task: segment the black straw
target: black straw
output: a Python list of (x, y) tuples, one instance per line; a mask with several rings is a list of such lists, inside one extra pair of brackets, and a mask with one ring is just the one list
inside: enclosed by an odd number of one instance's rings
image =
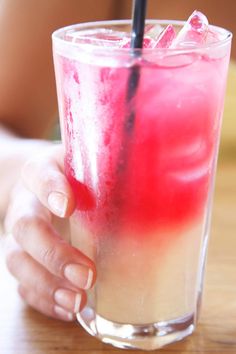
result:
[(145, 26), (146, 6), (147, 1), (145, 0), (135, 0), (133, 4), (132, 28), (131, 43), (131, 48), (133, 49), (142, 48), (143, 44), (144, 30)]
[[(114, 234), (118, 231), (121, 224), (121, 220), (119, 216), (123, 207), (124, 207), (126, 201), (126, 197), (123, 190), (125, 185), (129, 182), (126, 174), (130, 151), (132, 147), (133, 131), (134, 131), (136, 110), (135, 107), (135, 97), (138, 88), (140, 76), (140, 66), (138, 62), (136, 62), (130, 67), (127, 81), (126, 104), (126, 114), (124, 118), (123, 134), (121, 138), (121, 148), (117, 163), (117, 176), (115, 185), (113, 191), (113, 197), (111, 197), (111, 201), (116, 211), (112, 217), (112, 222), (114, 229)], [(132, 34), (131, 32), (131, 56), (137, 59), (141, 55), (141, 51), (143, 44), (143, 40), (145, 24), (146, 0), (134, 0), (133, 7)]]
[[(147, 0), (134, 0), (133, 5), (132, 27), (131, 40), (131, 54), (135, 57), (141, 56), (141, 50), (143, 46), (143, 42), (145, 23), (146, 8)], [(127, 115), (125, 119), (125, 131), (130, 134), (133, 130), (135, 119), (135, 109), (133, 100), (137, 91), (139, 83), (140, 75), (140, 69), (138, 64), (136, 64), (130, 68), (130, 73), (128, 78), (127, 93), (126, 99), (127, 103)]]

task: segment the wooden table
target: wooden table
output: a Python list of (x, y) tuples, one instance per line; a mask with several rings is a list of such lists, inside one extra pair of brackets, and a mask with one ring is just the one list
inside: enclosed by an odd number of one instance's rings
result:
[[(165, 354), (216, 353), (236, 353), (236, 164), (231, 161), (220, 165), (218, 171), (213, 216), (213, 222), (207, 267), (203, 305), (198, 327), (193, 335), (182, 341), (168, 346), (156, 352)], [(15, 288), (16, 284), (4, 268), (3, 261), (0, 261), (0, 354), (73, 354), (77, 353), (90, 354), (112, 353), (117, 354), (126, 352), (101, 343), (90, 336), (77, 324), (69, 324), (47, 318), (29, 308), (18, 298)], [(145, 352), (139, 350), (135, 350), (130, 353), (140, 354)]]

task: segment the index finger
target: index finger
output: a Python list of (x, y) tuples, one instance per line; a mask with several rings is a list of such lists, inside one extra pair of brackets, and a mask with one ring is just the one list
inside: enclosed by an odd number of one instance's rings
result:
[(44, 206), (48, 208), (51, 212), (60, 217), (66, 217), (72, 214), (75, 208), (75, 198), (69, 183), (66, 178), (63, 172), (64, 171), (63, 164), (63, 148), (61, 144), (59, 145), (50, 147), (48, 150), (28, 160), (23, 167), (22, 172), (22, 178), (27, 188), (36, 195), (36, 196)]

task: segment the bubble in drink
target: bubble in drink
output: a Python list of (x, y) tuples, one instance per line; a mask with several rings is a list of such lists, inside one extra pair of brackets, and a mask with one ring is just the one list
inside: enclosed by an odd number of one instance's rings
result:
[(208, 26), (209, 26), (207, 17), (203, 14), (200, 12), (195, 10), (189, 18), (186, 23), (183, 27), (178, 34), (171, 47), (175, 48), (180, 47), (187, 47), (185, 48), (195, 47), (202, 44), (206, 41), (209, 29)]

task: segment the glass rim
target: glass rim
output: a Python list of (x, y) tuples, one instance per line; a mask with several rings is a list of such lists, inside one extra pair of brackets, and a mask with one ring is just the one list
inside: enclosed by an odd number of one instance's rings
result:
[[(113, 55), (111, 56), (122, 54), (122, 55), (131, 53), (131, 48), (123, 48), (111, 46), (100, 46), (90, 43), (80, 43), (67, 40), (61, 37), (68, 32), (77, 29), (80, 31), (87, 29), (88, 30), (92, 30), (96, 28), (103, 28), (106, 26), (131, 25), (132, 21), (131, 19), (123, 19), (121, 20), (112, 20), (96, 21), (76, 23), (68, 26), (62, 27), (56, 30), (52, 34), (52, 40), (53, 44), (54, 44), (69, 48), (78, 48), (84, 51), (89, 52), (100, 54)], [(220, 47), (230, 42), (233, 36), (232, 32), (222, 27), (209, 24), (210, 28), (216, 31), (220, 34), (224, 34), (224, 37), (215, 42), (207, 44), (203, 44), (196, 47), (164, 48), (145, 48), (132, 50), (132, 52), (142, 52), (142, 54), (159, 53), (164, 53), (168, 52), (173, 54), (174, 53), (195, 53), (204, 50), (211, 50), (209, 49)], [(177, 26), (182, 26), (187, 22), (182, 20), (148, 19), (144, 22), (147, 24), (155, 24), (166, 25), (171, 24)]]

